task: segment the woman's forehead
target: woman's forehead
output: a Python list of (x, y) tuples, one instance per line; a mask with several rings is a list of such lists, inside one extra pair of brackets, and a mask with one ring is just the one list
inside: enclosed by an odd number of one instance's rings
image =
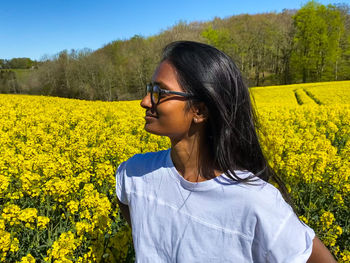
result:
[(159, 83), (163, 84), (164, 88), (166, 88), (170, 90), (175, 90), (181, 91), (183, 90), (178, 82), (178, 78), (177, 73), (173, 65), (167, 61), (164, 61), (159, 64), (154, 73), (152, 78), (152, 82), (155, 83)]

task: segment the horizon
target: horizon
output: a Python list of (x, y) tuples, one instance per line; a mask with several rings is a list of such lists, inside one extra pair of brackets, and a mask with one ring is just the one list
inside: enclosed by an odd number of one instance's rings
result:
[[(34, 2), (29, 2), (22, 0), (20, 1), (3, 3), (0, 10), (0, 15), (3, 19), (2, 28), (0, 35), (0, 59), (27, 58), (38, 61), (42, 60), (45, 56), (50, 57), (55, 55), (64, 50), (81, 50), (86, 48), (94, 51), (116, 40), (127, 40), (134, 36), (139, 35), (146, 38), (160, 33), (172, 27), (181, 21), (187, 23), (212, 21), (216, 16), (222, 19), (242, 14), (279, 13), (286, 9), (299, 9), (309, 1), (300, 0), (296, 1), (290, 0), (279, 1), (270, 0), (263, 3), (256, 0), (249, 0), (236, 6), (234, 2), (229, 0), (216, 1), (214, 5), (210, 0), (193, 0), (189, 2), (181, 0), (176, 3), (164, 3), (158, 0), (147, 3), (141, 1), (125, 2), (120, 3), (103, 0), (99, 2), (77, 0), (73, 2), (68, 0), (57, 0), (49, 2), (41, 0)], [(326, 0), (315, 1), (323, 5), (345, 3)]]

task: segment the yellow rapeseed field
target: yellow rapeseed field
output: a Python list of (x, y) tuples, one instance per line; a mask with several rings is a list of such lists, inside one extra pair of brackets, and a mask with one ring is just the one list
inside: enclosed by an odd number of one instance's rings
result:
[[(1, 94), (0, 102), (0, 262), (131, 262), (133, 255), (130, 229), (121, 218), (116, 202), (114, 175), (118, 164), (137, 153), (167, 149), (170, 145), (167, 138), (152, 135), (143, 131), (144, 111), (139, 105), (139, 101), (116, 102), (87, 101), (39, 96)], [(251, 88), (259, 119), (258, 130), (265, 153), (271, 165), (284, 181), (292, 196), (301, 219), (311, 226), (340, 262), (350, 262), (350, 197), (350, 81)]]

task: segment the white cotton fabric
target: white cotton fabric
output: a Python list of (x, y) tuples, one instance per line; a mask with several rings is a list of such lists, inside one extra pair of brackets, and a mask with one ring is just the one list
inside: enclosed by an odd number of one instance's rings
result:
[[(285, 202), (280, 193), (274, 186), (259, 179), (252, 185), (232, 182), (228, 177), (223, 174), (213, 179), (202, 182), (194, 183), (185, 180), (177, 171), (171, 159), (170, 150), (136, 155), (120, 165), (116, 174), (116, 190), (118, 198), (121, 202), (129, 206), (132, 228), (132, 233), (137, 263), (182, 262), (276, 262), (280, 263), (287, 262), (299, 263), (307, 261), (311, 254), (314, 231), (305, 224), (300, 222), (289, 205)], [(245, 177), (253, 175), (247, 171), (234, 171), (240, 177)]]

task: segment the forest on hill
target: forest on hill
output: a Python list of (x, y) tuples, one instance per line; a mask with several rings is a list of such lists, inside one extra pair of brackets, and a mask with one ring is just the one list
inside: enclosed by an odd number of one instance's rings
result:
[(249, 86), (258, 86), (326, 81), (350, 80), (350, 6), (346, 4), (323, 5), (314, 1), (310, 1), (298, 10), (285, 10), (279, 13), (267, 13), (252, 15), (245, 14), (222, 18), (216, 18), (211, 21), (203, 22), (181, 22), (153, 36), (145, 37), (137, 35), (127, 40), (116, 40), (95, 51), (87, 49), (80, 50), (62, 51), (52, 57), (48, 57), (28, 69), (0, 69), (0, 93), (13, 93), (36, 94), (93, 100), (124, 100), (141, 99), (144, 89), (160, 59), (161, 51), (166, 44), (178, 40), (189, 40), (202, 42), (210, 44), (225, 52), (232, 57), (242, 72)]

